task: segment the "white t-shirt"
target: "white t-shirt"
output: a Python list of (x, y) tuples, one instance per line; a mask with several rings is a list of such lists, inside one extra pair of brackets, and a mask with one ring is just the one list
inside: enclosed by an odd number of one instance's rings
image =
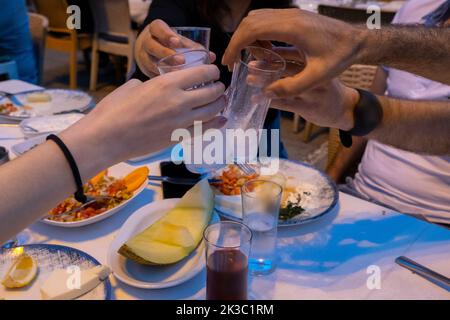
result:
[[(450, 215), (450, 156), (426, 156), (405, 151), (371, 140), (367, 145), (361, 164), (353, 182), (355, 189), (362, 194), (403, 212), (442, 215)], [(435, 82), (400, 70), (388, 69), (387, 90), (387, 95), (398, 98), (413, 100), (448, 100), (450, 96), (450, 86)], [(403, 6), (394, 19), (394, 23), (422, 23), (422, 17), (439, 7), (446, 0), (410, 0)]]

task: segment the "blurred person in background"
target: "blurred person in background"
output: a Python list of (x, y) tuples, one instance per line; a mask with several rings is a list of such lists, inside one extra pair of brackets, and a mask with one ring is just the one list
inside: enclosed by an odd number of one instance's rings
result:
[(140, 26), (145, 20), (148, 14), (148, 11), (150, 6), (152, 2), (152, 0), (129, 0), (130, 15), (133, 22), (138, 26)]
[(29, 27), (29, 21), (26, 4), (25, 0), (0, 0), (0, 59), (3, 61), (15, 61), (17, 66), (19, 79), (31, 83), (37, 83), (37, 70), (36, 61), (33, 48), (33, 44)]
[[(269, 8), (279, 9), (292, 7), (292, 0), (160, 0), (153, 0), (147, 17), (143, 25), (143, 29), (138, 38), (136, 45), (135, 56), (138, 67), (135, 77), (144, 80), (158, 75), (156, 64), (160, 59), (175, 53), (175, 48), (180, 47), (181, 43), (177, 42), (177, 34), (169, 28), (184, 26), (209, 27), (211, 31), (210, 50), (214, 53), (215, 63), (221, 71), (221, 80), (227, 87), (231, 81), (231, 72), (224, 66), (220, 62), (234, 31), (250, 10)], [(265, 129), (280, 129), (280, 111), (269, 109), (264, 126)], [(287, 158), (287, 152), (280, 141), (280, 158)]]
[[(341, 148), (333, 163), (327, 169), (327, 173), (337, 182), (343, 182), (347, 173), (363, 156), (354, 179), (347, 177), (346, 184), (341, 186), (342, 191), (389, 206), (399, 211), (410, 213), (445, 215), (450, 215), (450, 156), (432, 156), (419, 154), (401, 150), (373, 140), (368, 140), (362, 137), (354, 137), (352, 147), (348, 149)], [(423, 78), (397, 69), (380, 67), (371, 89), (376, 94), (402, 99), (411, 100), (437, 100), (448, 101), (450, 94), (450, 86)], [(424, 24), (428, 26), (444, 26), (449, 24), (448, 16), (449, 0), (411, 0), (405, 4), (395, 17), (393, 24)]]

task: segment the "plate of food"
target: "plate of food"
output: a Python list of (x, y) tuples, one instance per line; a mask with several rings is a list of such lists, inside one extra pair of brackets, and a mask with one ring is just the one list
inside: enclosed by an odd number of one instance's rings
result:
[(20, 93), (13, 96), (6, 96), (0, 97), (0, 118), (15, 121), (21, 121), (28, 118), (53, 115), (58, 114), (72, 112), (83, 112), (95, 105), (93, 98), (88, 94), (78, 90), (56, 89), (48, 89), (44, 90), (36, 91), (25, 93)]
[(202, 271), (205, 266), (205, 249), (203, 241), (203, 232), (209, 224), (219, 221), (219, 217), (214, 213), (214, 193), (206, 180), (201, 180), (181, 198), (167, 199), (151, 203), (135, 212), (124, 224), (117, 234), (108, 251), (108, 264), (111, 268), (115, 277), (128, 285), (145, 289), (155, 289), (173, 287), (189, 280)]
[[(65, 246), (44, 244), (33, 244), (7, 249), (0, 249), (0, 299), (13, 300), (69, 300), (73, 299), (86, 300), (111, 300), (111, 285), (108, 279), (110, 272), (109, 268), (101, 265), (97, 260), (88, 254), (79, 250)], [(72, 278), (80, 276), (79, 286), (71, 288), (68, 284)]]
[(116, 213), (127, 205), (145, 189), (148, 183), (149, 168), (145, 167), (136, 168), (124, 163), (120, 163), (100, 173), (86, 183), (84, 187), (85, 194), (93, 197), (98, 196), (109, 196), (115, 198), (96, 202), (70, 214), (66, 215), (65, 212), (68, 212), (81, 206), (81, 204), (72, 197), (63, 201), (54, 208), (48, 213), (47, 217), (41, 220), (44, 223), (61, 227), (79, 227), (91, 224), (100, 221), (109, 217)]
[(221, 180), (221, 182), (214, 184), (216, 195), (215, 208), (221, 216), (228, 219), (238, 221), (242, 221), (242, 208), (240, 192), (240, 187), (248, 181), (254, 179), (258, 179), (269, 180), (279, 184), (283, 187), (283, 193), (281, 202), (279, 226), (288, 226), (305, 224), (315, 220), (331, 211), (337, 203), (338, 199), (338, 191), (334, 182), (322, 172), (315, 168), (305, 163), (288, 160), (279, 159), (279, 169), (277, 173), (273, 175), (260, 175), (258, 167), (255, 167), (256, 174), (250, 175), (246, 175), (234, 165), (229, 165), (216, 173), (213, 177)]

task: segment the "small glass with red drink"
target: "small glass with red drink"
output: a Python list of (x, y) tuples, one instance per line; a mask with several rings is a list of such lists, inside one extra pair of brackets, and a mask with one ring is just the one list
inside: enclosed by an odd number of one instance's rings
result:
[(250, 229), (242, 223), (227, 221), (223, 221), (218, 223), (211, 225), (205, 230), (204, 235), (206, 246), (206, 262), (207, 268), (206, 291), (206, 300), (247, 300), (248, 260), (250, 250), (252, 234)]

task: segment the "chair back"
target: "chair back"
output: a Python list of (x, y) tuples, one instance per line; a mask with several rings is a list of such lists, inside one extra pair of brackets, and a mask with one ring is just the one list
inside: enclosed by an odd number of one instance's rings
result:
[(45, 54), (45, 47), (47, 32), (49, 24), (48, 19), (44, 16), (39, 14), (33, 13), (29, 13), (29, 25), (32, 37), (33, 44), (38, 70), (38, 84), (42, 84), (43, 69)]
[(135, 33), (133, 33), (128, 0), (90, 0), (90, 3), (95, 23), (96, 34), (101, 36), (120, 37), (128, 38)]
[[(350, 23), (366, 23), (370, 15), (365, 9), (354, 8), (337, 6), (327, 5), (318, 5), (318, 12), (323, 15)], [(381, 24), (386, 25), (391, 23), (396, 13), (394, 12), (381, 11)]]
[(48, 18), (49, 22), (49, 31), (60, 31), (69, 30), (67, 27), (67, 22), (68, 16), (67, 9), (69, 5), (66, 0), (34, 0), (35, 6), (38, 13)]

